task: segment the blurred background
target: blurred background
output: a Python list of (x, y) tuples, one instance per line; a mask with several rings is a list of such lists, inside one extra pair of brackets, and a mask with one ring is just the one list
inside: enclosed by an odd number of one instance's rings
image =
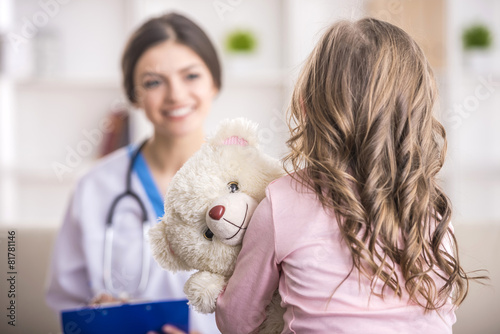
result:
[[(147, 18), (174, 10), (191, 18), (205, 30), (217, 47), (222, 61), (224, 74), (223, 87), (205, 127), (208, 135), (222, 118), (244, 116), (260, 123), (259, 136), (267, 153), (279, 158), (286, 152), (287, 129), (284, 116), (294, 81), (303, 62), (325, 28), (339, 19), (356, 19), (370, 15), (394, 23), (409, 32), (422, 46), (436, 73), (441, 95), (438, 117), (446, 127), (449, 141), (447, 162), (440, 178), (454, 205), (454, 223), (465, 270), (486, 268), (492, 280), (486, 285), (472, 284), (469, 297), (457, 312), (458, 319), (454, 333), (500, 333), (500, 260), (500, 70), (500, 0), (368, 0), (349, 1), (331, 0), (169, 0), (0, 0), (0, 254), (1, 289), (0, 308), (7, 307), (6, 273), (7, 231), (16, 230), (19, 273), (17, 327), (7, 326), (4, 315), (0, 327), (2, 333), (59, 333), (58, 320), (44, 305), (43, 292), (47, 265), (53, 238), (62, 221), (62, 217), (75, 182), (98, 158), (123, 145), (145, 138), (151, 131), (141, 112), (127, 105), (121, 86), (120, 57), (129, 34)], [(114, 131), (106, 131), (103, 122), (112, 122)]]

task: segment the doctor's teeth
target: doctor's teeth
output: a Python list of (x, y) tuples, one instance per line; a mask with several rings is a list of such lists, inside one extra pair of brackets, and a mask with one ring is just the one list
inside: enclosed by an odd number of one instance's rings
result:
[(177, 109), (176, 109), (169, 112), (169, 115), (174, 116), (183, 116), (187, 114), (192, 111), (192, 108), (190, 107), (185, 107)]

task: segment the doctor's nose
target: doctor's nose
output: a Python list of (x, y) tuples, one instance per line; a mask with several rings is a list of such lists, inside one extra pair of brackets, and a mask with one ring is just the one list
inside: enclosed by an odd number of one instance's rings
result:
[(209, 212), (209, 217), (215, 220), (220, 220), (224, 214), (225, 211), (225, 207), (221, 205), (217, 205), (217, 206), (212, 207)]
[(165, 100), (171, 103), (176, 103), (182, 101), (186, 95), (186, 88), (183, 83), (177, 80), (171, 80), (169, 84), (165, 98)]

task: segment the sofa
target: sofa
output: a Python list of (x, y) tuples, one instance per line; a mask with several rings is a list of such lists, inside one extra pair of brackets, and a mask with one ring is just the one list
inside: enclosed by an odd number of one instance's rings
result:
[[(0, 333), (37, 333), (52, 334), (61, 333), (58, 316), (51, 311), (44, 303), (44, 292), (51, 249), (57, 232), (56, 228), (7, 227), (3, 226), (0, 230), (0, 244), (1, 250), (0, 266), (4, 275), (0, 281), (0, 303), (2, 310), (2, 320), (0, 324)], [(464, 267), (467, 271), (479, 269), (487, 269), (490, 280), (483, 285), (475, 282), (471, 284), (468, 297), (457, 311), (457, 322), (452, 329), (455, 334), (500, 334), (500, 222), (493, 224), (484, 224), (472, 225), (468, 224), (456, 225), (455, 229), (460, 248), (460, 258)], [(7, 296), (11, 285), (6, 279), (8, 267), (6, 252), (8, 247), (7, 238), (9, 230), (15, 230), (16, 236), (16, 262), (15, 303), (16, 327), (7, 324), (8, 319), (4, 315), (11, 299)]]

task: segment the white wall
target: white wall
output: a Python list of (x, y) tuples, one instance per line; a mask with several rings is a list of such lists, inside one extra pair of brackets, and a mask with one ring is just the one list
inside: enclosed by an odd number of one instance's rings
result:
[[(224, 64), (224, 87), (207, 122), (207, 132), (213, 131), (220, 119), (244, 115), (260, 123), (266, 150), (277, 157), (283, 154), (286, 135), (283, 117), (297, 72), (325, 27), (331, 22), (341, 18), (354, 19), (364, 16), (363, 1), (354, 2), (319, 0), (232, 1), (231, 10), (222, 13), (214, 7), (215, 1), (186, 0), (182, 1), (171, 0), (123, 1), (74, 0), (53, 10), (53, 17), (16, 51), (9, 50), (9, 78), (2, 81), (2, 105), (12, 105), (2, 108), (1, 158), (3, 183), (5, 195), (13, 192), (7, 185), (25, 184), (10, 201), (25, 204), (26, 194), (37, 197), (28, 184), (43, 192), (44, 184), (58, 190), (58, 199), (66, 198), (77, 176), (86, 170), (98, 153), (97, 145), (60, 183), (52, 169), (52, 163), (65, 161), (69, 150), (75, 150), (85, 138), (83, 131), (98, 128), (100, 122), (117, 102), (124, 101), (120, 86), (119, 58), (126, 39), (132, 30), (148, 17), (165, 11), (176, 10), (188, 15), (205, 28), (218, 49)], [(443, 177), (456, 209), (455, 223), (500, 223), (500, 206), (496, 205), (500, 199), (500, 145), (500, 132), (494, 128), (500, 123), (498, 84), (456, 128), (450, 122), (455, 105), (466, 104), (483, 79), (491, 74), (495, 82), (500, 81), (500, 47), (496, 41), (486, 72), (479, 73), (466, 67), (460, 39), (461, 29), (470, 22), (481, 20), (493, 27), (495, 36), (500, 36), (500, 2), (492, 0), (448, 0), (447, 4), (448, 68), (440, 76), (443, 100), (441, 116), (449, 132), (449, 156)], [(241, 70), (233, 59), (225, 54), (223, 46), (225, 32), (234, 27), (250, 28), (259, 37), (259, 47), (255, 56), (246, 61), (249, 71)], [(59, 224), (64, 201), (59, 200), (52, 206), (46, 205), (41, 209), (34, 206), (17, 215), (9, 216), (16, 206), (10, 205), (0, 213), (0, 223)], [(20, 34), (26, 27), (26, 20), (33, 22), (43, 9), (37, 0), (14, 1), (14, 14), (4, 29)], [(136, 121), (134, 138), (144, 136), (148, 129)], [(45, 53), (54, 56), (33, 61), (33, 56)], [(13, 93), (11, 103), (5, 93), (10, 89)], [(135, 113), (136, 118), (141, 118), (140, 113)]]
[[(6, 153), (2, 153), (0, 161), (2, 182), (0, 224), (23, 226), (58, 226), (74, 183), (80, 174), (86, 171), (99, 153), (99, 144), (92, 144), (89, 150), (84, 144), (89, 141), (85, 133), (99, 128), (99, 124), (114, 106), (124, 101), (119, 68), (120, 55), (131, 31), (148, 18), (166, 11), (177, 10), (191, 17), (207, 31), (218, 49), (223, 63), (224, 85), (206, 125), (207, 133), (212, 132), (222, 118), (245, 116), (260, 123), (264, 151), (278, 157), (283, 154), (286, 131), (282, 116), (289, 82), (283, 79), (285, 67), (282, 59), (284, 52), (282, 21), (282, 1), (265, 1), (241, 2), (225, 13), (218, 12), (210, 1), (153, 1), (115, 0), (103, 2), (96, 0), (73, 0), (63, 4), (46, 8), (37, 0), (24, 0), (13, 3), (14, 15), (6, 30), (23, 38), (16, 48), (10, 44), (7, 51), (10, 61), (4, 87), (11, 87), (12, 102), (2, 99), (8, 111), (1, 114), (8, 130), (4, 132)], [(226, 55), (223, 48), (224, 37), (228, 30), (236, 27), (250, 29), (255, 32), (259, 42), (256, 54), (245, 60), (245, 70), (239, 70), (235, 60)], [(135, 140), (146, 135), (149, 130), (141, 113), (136, 111), (133, 115), (133, 136)], [(58, 175), (54, 170), (54, 163), (71, 167), (69, 171)], [(54, 1), (42, 1), (46, 3), (58, 4)]]
[[(500, 144), (500, 20), (500, 2), (493, 0), (449, 0), (448, 5), (448, 68), (445, 81), (447, 95), (442, 107), (442, 111), (449, 138), (449, 155), (446, 168), (448, 173), (447, 185), (455, 210), (455, 221), (459, 224), (500, 224)], [(464, 28), (478, 21), (487, 24), (492, 30), (494, 38), (494, 46), (485, 59), (481, 61), (481, 68), (474, 68), (468, 65), (468, 55), (462, 49), (461, 33)], [(491, 80), (495, 83), (491, 84), (483, 84)], [(464, 113), (457, 112), (460, 108)]]

